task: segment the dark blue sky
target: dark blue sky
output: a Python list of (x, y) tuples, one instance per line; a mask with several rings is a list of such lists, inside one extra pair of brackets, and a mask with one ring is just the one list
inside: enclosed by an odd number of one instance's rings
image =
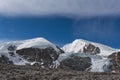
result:
[(67, 43), (71, 42), (75, 39), (79, 38), (88, 40), (105, 44), (115, 48), (120, 48), (120, 17), (116, 16), (114, 17), (98, 17), (84, 18), (80, 18), (76, 19), (64, 17), (56, 17), (53, 16), (49, 17), (42, 17), (38, 18), (32, 17), (23, 17), (19, 18), (11, 17), (12, 18), (4, 17), (0, 17), (0, 40), (17, 40), (33, 38), (38, 37), (43, 37), (54, 43), (59, 45), (60, 46), (61, 46)]
[(13, 40), (26, 39), (39, 37), (43, 37), (49, 40), (54, 43), (59, 44), (57, 45), (62, 45), (73, 40), (72, 35), (73, 37), (73, 30), (72, 26), (74, 21), (71, 19), (60, 17), (55, 17), (39, 18), (9, 18), (1, 17), (0, 20), (0, 36), (1, 40)]

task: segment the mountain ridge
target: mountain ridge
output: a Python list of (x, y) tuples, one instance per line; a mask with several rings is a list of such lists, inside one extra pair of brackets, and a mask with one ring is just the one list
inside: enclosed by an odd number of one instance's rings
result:
[[(65, 45), (62, 49), (57, 46), (44, 38), (38, 37), (40, 38), (35, 38), (26, 40), (14, 41), (3, 43), (0, 44), (0, 63), (8, 64), (21, 65), (36, 65), (41, 67), (42, 68), (60, 68), (58, 67), (64, 68), (68, 68), (76, 70), (82, 70), (96, 72), (109, 72), (115, 70), (118, 65), (119, 67), (120, 51), (117, 49), (115, 49), (102, 44), (88, 41), (87, 40), (79, 39), (74, 40), (73, 42)], [(115, 68), (113, 68), (114, 66)]]

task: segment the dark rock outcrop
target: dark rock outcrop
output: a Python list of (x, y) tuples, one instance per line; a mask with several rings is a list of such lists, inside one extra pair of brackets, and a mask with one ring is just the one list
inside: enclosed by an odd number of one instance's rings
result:
[(45, 67), (49, 67), (53, 65), (54, 65), (54, 61), (56, 61), (58, 59), (59, 55), (60, 53), (61, 55), (62, 50), (58, 52), (51, 47), (49, 47), (44, 49), (34, 48), (27, 48), (19, 50), (16, 51), (16, 53), (20, 55), (21, 56), (23, 56), (21, 57), (30, 62), (32, 62), (36, 61), (38, 63), (34, 63), (38, 65), (38, 64)]
[(83, 52), (86, 53), (93, 55), (101, 53), (100, 52), (100, 51), (99, 47), (94, 46), (93, 44), (88, 44), (90, 45), (85, 45), (84, 49), (83, 47)]
[(0, 59), (0, 63), (5, 64), (13, 64), (13, 62), (9, 60), (9, 58), (3, 55), (1, 55)]
[(7, 52), (11, 55), (9, 56), (15, 56), (15, 53), (13, 52)]
[(8, 50), (9, 51), (15, 51), (17, 47), (13, 45), (11, 45), (7, 48)]
[(74, 56), (72, 55), (71, 57), (64, 60), (59, 64), (61, 64), (60, 67), (63, 68), (72, 69), (73, 70), (84, 71), (89, 69), (91, 65), (91, 59), (88, 57), (84, 57)]
[(120, 72), (120, 52), (115, 52), (117, 53), (114, 53), (107, 57), (110, 59), (111, 59), (112, 65), (112, 70), (116, 72)]
[(6, 49), (8, 49), (8, 53), (12, 56), (15, 56), (15, 52), (17, 47), (15, 45), (11, 45)]

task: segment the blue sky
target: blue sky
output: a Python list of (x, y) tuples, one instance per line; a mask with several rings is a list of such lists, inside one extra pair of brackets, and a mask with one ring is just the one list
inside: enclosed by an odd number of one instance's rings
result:
[(65, 45), (63, 44), (69, 43), (78, 38), (105, 44), (112, 47), (116, 48), (120, 48), (120, 0), (0, 0), (0, 41), (19, 40), (33, 38), (39, 37), (43, 37), (54, 43), (59, 45), (60, 46)]
[(57, 44), (62, 45), (67, 42), (71, 41), (73, 34), (73, 30), (72, 26), (74, 21), (72, 19), (61, 17), (52, 17), (36, 18), (11, 18), (1, 17), (0, 22), (0, 36), (1, 40), (13, 40), (26, 39), (38, 37), (43, 37), (50, 40), (51, 41)]
[(108, 17), (102, 16), (104, 17), (100, 16), (102, 17), (96, 17), (84, 19), (79, 19), (79, 20), (75, 22), (74, 29), (74, 34), (75, 36), (73, 37), (77, 38), (81, 38), (96, 42), (108, 45), (115, 48), (120, 48), (120, 17), (118, 16), (112, 16), (114, 17), (108, 16), (110, 17), (106, 16)]
[(120, 20), (119, 16), (115, 17), (98, 17), (82, 18), (76, 19), (64, 17), (52, 16), (50, 17), (38, 17), (40, 18), (32, 17), (11, 17), (0, 17), (0, 40), (18, 40), (34, 38), (39, 37), (43, 37), (60, 46), (65, 45), (63, 44), (69, 43), (78, 38), (83, 39), (84, 39), (88, 40), (105, 44), (115, 48), (120, 48)]

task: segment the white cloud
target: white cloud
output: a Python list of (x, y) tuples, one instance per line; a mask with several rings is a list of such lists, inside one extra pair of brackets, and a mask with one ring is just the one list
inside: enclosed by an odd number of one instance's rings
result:
[(11, 16), (38, 16), (55, 15), (72, 16), (80, 16), (78, 17), (85, 16), (89, 16), (106, 15), (120, 15), (120, 0), (0, 0), (0, 15)]

